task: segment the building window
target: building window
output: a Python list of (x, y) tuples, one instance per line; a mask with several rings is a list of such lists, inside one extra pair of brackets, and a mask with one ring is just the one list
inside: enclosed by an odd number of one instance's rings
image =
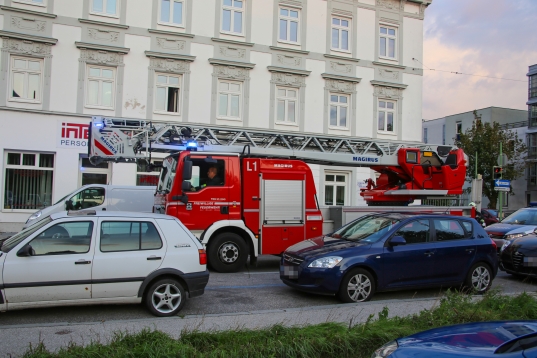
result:
[(533, 159), (537, 158), (537, 133), (530, 133), (532, 134), (528, 134), (528, 157)]
[(218, 118), (240, 120), (241, 118), (242, 86), (242, 82), (223, 81), (219, 81), (218, 112)]
[(184, 0), (160, 0), (160, 22), (167, 25), (176, 25), (183, 26)]
[(328, 171), (325, 175), (325, 184), (324, 182), (325, 196), (324, 205), (339, 205), (341, 206), (346, 205), (346, 193), (348, 174), (328, 173)]
[(180, 113), (180, 90), (181, 76), (158, 74), (157, 73), (156, 78), (155, 112), (160, 112), (178, 114)]
[(118, 17), (118, 6), (119, 0), (91, 0), (91, 13), (100, 15)]
[(442, 144), (445, 145), (445, 125), (446, 124), (442, 125)]
[(456, 122), (456, 140), (460, 140), (460, 134), (462, 134), (462, 122)]
[(297, 106), (298, 94), (298, 89), (293, 89), (278, 87), (277, 90), (277, 121), (281, 122), (296, 123), (298, 104)]
[(349, 95), (334, 94), (330, 94), (330, 126), (334, 127), (347, 128), (348, 109), (349, 101)]
[(537, 184), (537, 163), (531, 163), (528, 170), (529, 172), (529, 182), (531, 186), (536, 186)]
[(428, 128), (424, 128), (423, 131), (423, 139), (424, 143), (428, 143), (427, 132), (428, 132)]
[(537, 125), (537, 104), (533, 104), (535, 105), (530, 105), (528, 110), (529, 116), (529, 126), (532, 127), (536, 127)]
[(396, 29), (394, 28), (384, 26), (380, 26), (380, 34), (379, 53), (380, 57), (391, 59), (396, 59)]
[(6, 152), (4, 160), (5, 173), (4, 178), (4, 209), (17, 210), (35, 210), (51, 205), (52, 196), (54, 163), (54, 154), (17, 152)]
[(158, 160), (152, 160), (150, 165), (146, 164), (148, 163), (140, 159), (137, 163), (136, 186), (157, 186), (159, 179), (160, 171), (162, 167), (162, 160), (156, 161)]
[(115, 68), (106, 67), (88, 66), (87, 89), (87, 97), (86, 104), (89, 106), (103, 107), (104, 108), (113, 109), (114, 107), (115, 72)]
[(111, 172), (110, 166), (108, 162), (102, 162), (96, 165), (90, 163), (89, 158), (80, 158), (79, 163), (80, 167), (79, 182), (79, 186), (89, 185), (90, 184), (102, 184), (104, 185), (109, 184), (109, 179)]
[(529, 76), (529, 98), (532, 98), (537, 97), (537, 74)]
[(298, 43), (299, 25), (299, 11), (297, 10), (286, 8), (280, 8), (279, 21), (279, 40), (286, 42)]
[(395, 102), (391, 101), (383, 100), (378, 100), (378, 131), (381, 131), (393, 133), (395, 132)]
[(332, 23), (331, 27), (332, 37), (332, 43), (331, 48), (334, 50), (349, 51), (349, 40), (350, 22), (348, 19), (336, 17), (332, 17)]
[(223, 0), (222, 15), (222, 32), (241, 35), (243, 34), (244, 1), (240, 0)]
[(13, 56), (11, 59), (11, 84), (10, 99), (12, 100), (37, 103), (41, 103), (42, 91), (42, 77), (43, 59), (33, 59)]

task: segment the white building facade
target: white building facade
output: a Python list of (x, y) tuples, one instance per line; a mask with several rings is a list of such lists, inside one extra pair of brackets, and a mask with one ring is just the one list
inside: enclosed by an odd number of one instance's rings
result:
[[(133, 164), (105, 164), (94, 168), (87, 160), (87, 126), (92, 115), (280, 130), (414, 141), (421, 141), (422, 70), (414, 67), (413, 58), (423, 59), (423, 21), (425, 9), (433, 0), (0, 0), (0, 33), (1, 45), (0, 68), (0, 196), (1, 200), (0, 231), (16, 231), (32, 212), (57, 201), (84, 183), (104, 183), (131, 185), (152, 184), (157, 173), (147, 173)], [(318, 187), (320, 206), (360, 204), (359, 184), (371, 175), (369, 169), (312, 166)]]

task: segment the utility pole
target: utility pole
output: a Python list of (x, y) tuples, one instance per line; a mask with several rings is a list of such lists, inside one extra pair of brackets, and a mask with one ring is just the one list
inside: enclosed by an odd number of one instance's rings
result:
[[(500, 221), (503, 219), (502, 213), (503, 201), (503, 192), (501, 191), (497, 193), (499, 193), (499, 217), (498, 217)], [(503, 179), (503, 163), (502, 146), (502, 142), (500, 142), (500, 162), (499, 164), (502, 169), (501, 170), (500, 175), (500, 179)]]

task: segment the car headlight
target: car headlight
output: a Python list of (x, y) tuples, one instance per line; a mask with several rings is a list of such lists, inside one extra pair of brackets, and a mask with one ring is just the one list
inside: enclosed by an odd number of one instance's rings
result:
[(527, 234), (522, 233), (519, 233), (515, 234), (510, 234), (505, 236), (506, 241), (507, 240), (510, 240), (522, 237), (526, 235)]
[(311, 263), (307, 266), (309, 267), (314, 268), (332, 268), (340, 262), (341, 262), (343, 258), (335, 256), (330, 256), (332, 257), (325, 257), (315, 260)]
[(500, 250), (500, 252), (502, 252), (513, 242), (509, 241), (506, 241), (502, 246)]
[(42, 211), (39, 211), (33, 214), (28, 218), (27, 222), (34, 220), (38, 218), (42, 215)]
[(387, 357), (395, 351), (398, 347), (398, 343), (394, 340), (387, 343), (378, 349), (372, 354), (371, 358), (383, 358)]

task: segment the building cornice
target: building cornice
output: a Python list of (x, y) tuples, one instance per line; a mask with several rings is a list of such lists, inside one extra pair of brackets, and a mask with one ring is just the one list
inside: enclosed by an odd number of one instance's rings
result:
[(153, 29), (148, 29), (148, 32), (156, 34), (164, 35), (177, 36), (182, 37), (193, 38), (196, 36), (193, 34), (168, 31)]
[(5, 37), (9, 38), (13, 38), (23, 40), (44, 43), (51, 44), (55, 45), (58, 41), (58, 39), (47, 37), (37, 36), (19, 33), (15, 32), (0, 30), (0, 37), (5, 38)]
[(221, 60), (222, 59), (209, 58), (209, 62), (211, 65), (215, 65), (230, 66), (251, 69), (255, 67), (255, 64), (251, 63), (241, 62), (237, 61)]
[(196, 56), (184, 55), (168, 53), (157, 52), (151, 51), (145, 51), (145, 54), (147, 57), (154, 58), (172, 59), (185, 61), (192, 62), (196, 59)]
[(404, 84), (389, 82), (373, 80), (371, 80), (370, 83), (375, 86), (389, 87), (396, 88), (405, 89), (409, 86), (405, 84)]
[(87, 49), (101, 51), (106, 51), (119, 53), (123, 54), (127, 54), (130, 50), (130, 48), (112, 46), (83, 42), (75, 42), (76, 47), (80, 49)]
[(58, 15), (47, 13), (46, 13), (35, 11), (24, 9), (2, 5), (0, 8), (1, 10), (8, 11), (23, 13), (31, 15), (46, 17), (51, 18), (56, 18), (57, 16)]
[(126, 25), (112, 23), (100, 21), (91, 20), (79, 18), (78, 20), (80, 23), (84, 23), (94, 25), (98, 25), (110, 27), (125, 29), (128, 29), (129, 27), (130, 26)]
[(361, 83), (359, 82), (363, 79), (357, 77), (347, 76), (336, 75), (334, 74), (323, 73), (321, 74), (322, 78), (327, 79), (343, 81), (357, 83)]
[(294, 74), (302, 76), (309, 76), (311, 72), (312, 71), (301, 70), (283, 67), (272, 66), (268, 66), (267, 68), (270, 72), (274, 72), (287, 73)]

